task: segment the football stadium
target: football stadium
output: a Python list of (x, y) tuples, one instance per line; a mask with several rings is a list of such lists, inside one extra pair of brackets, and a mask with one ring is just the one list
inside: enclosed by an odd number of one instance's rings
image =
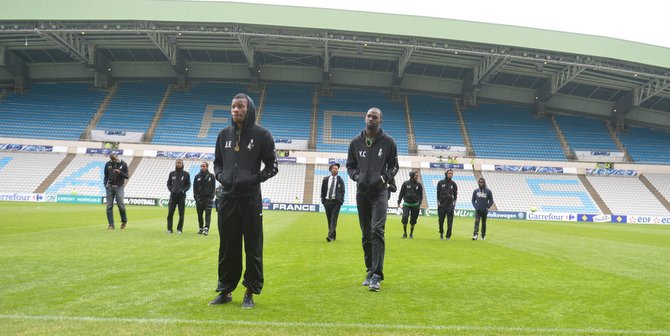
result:
[[(41, 2), (32, 0), (4, 4), (0, 16), (0, 219), (0, 335), (236, 335), (243, 334), (276, 335), (670, 335), (670, 55), (670, 48), (608, 37), (452, 19), (362, 11), (220, 1), (146, 0)], [(184, 192), (184, 224), (173, 234), (166, 234), (166, 217), (172, 206), (169, 176), (179, 159), (193, 181), (206, 161), (212, 173), (219, 131), (236, 122), (231, 101), (240, 92), (255, 100), (255, 122), (272, 134), (279, 173), (261, 184), (264, 286), (252, 309), (243, 309), (242, 282), (226, 305), (207, 305), (216, 295), (219, 257), (218, 207), (212, 211), (210, 235), (200, 233), (193, 186)], [(398, 158), (397, 186), (416, 175), (423, 188), (419, 202), (420, 213), (409, 240), (404, 238), (398, 191), (383, 199), (386, 206), (384, 279), (378, 292), (360, 284), (366, 277), (356, 183), (347, 170), (350, 142), (366, 130), (366, 114), (373, 106), (382, 111), (381, 128), (396, 141)], [(108, 227), (106, 169), (113, 155), (128, 166), (123, 198), (128, 219), (112, 207), (117, 227)], [(339, 165), (344, 191), (335, 239), (330, 240), (323, 197), (330, 166)], [(443, 240), (438, 228), (439, 186), (449, 168), (457, 186), (452, 237)], [(477, 212), (472, 205), (482, 177), (493, 194), (485, 240), (472, 238)], [(253, 151), (253, 141), (241, 151)]]

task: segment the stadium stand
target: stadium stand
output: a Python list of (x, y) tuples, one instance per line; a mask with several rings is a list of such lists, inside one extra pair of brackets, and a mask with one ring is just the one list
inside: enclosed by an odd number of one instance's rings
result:
[(65, 153), (34, 153), (12, 152), (0, 152), (0, 185), (2, 189), (0, 192), (21, 193), (33, 193), (44, 180), (66, 155)]
[(261, 120), (260, 124), (271, 131), (274, 139), (292, 139), (309, 140), (312, 109), (312, 100), (314, 88), (308, 85), (278, 84), (271, 84), (266, 87), (266, 92)]
[(503, 211), (528, 211), (534, 207), (539, 211), (548, 212), (555, 212), (578, 213), (597, 214), (601, 212), (586, 189), (581, 183), (576, 175), (497, 172), (486, 171), (481, 173), (487, 182), (487, 186), (492, 190), (497, 208)]
[(661, 194), (666, 200), (670, 201), (670, 174), (666, 173), (659, 173), (649, 172), (643, 174), (654, 186)]
[(360, 134), (365, 126), (364, 120), (366, 112), (372, 107), (377, 107), (381, 109), (383, 114), (382, 129), (396, 140), (399, 155), (408, 155), (408, 149), (407, 130), (405, 125), (404, 108), (401, 102), (391, 101), (387, 94), (380, 91), (345, 89), (333, 89), (330, 96), (320, 97), (319, 110), (317, 149), (322, 152), (347, 152), (349, 144), (352, 138)]
[(0, 103), (0, 119), (2, 123), (0, 130), (0, 137), (6, 137), (59, 140), (78, 140), (86, 128), (89, 122), (106, 96), (106, 92), (102, 90), (92, 89), (89, 83), (61, 83), (55, 84), (33, 83), (27, 93), (11, 93), (5, 96)]
[(147, 133), (157, 110), (169, 84), (165, 82), (148, 81), (140, 82), (121, 82), (117, 83), (117, 90), (95, 128), (107, 131), (127, 131)]
[[(63, 171), (58, 176), (54, 182), (49, 187), (45, 192), (55, 194), (73, 194), (97, 196), (107, 195), (103, 184), (104, 172), (104, 165), (109, 160), (106, 156), (86, 154), (87, 155), (77, 155)], [(131, 158), (125, 157), (119, 157), (128, 163)]]
[(428, 96), (412, 95), (408, 97), (412, 121), (416, 142), (419, 145), (436, 145), (459, 146), (465, 146), (458, 119), (453, 108), (455, 103), (450, 99)]
[[(170, 194), (167, 188), (167, 181), (169, 173), (175, 169), (175, 159), (171, 158), (159, 158), (143, 158), (125, 187), (125, 197), (132, 197), (161, 198), (169, 198)], [(200, 170), (200, 160), (187, 159), (183, 159), (184, 164), (184, 168), (191, 176), (191, 183)], [(186, 195), (187, 199), (193, 199), (193, 187), (191, 184), (191, 188)], [(210, 171), (213, 172), (213, 165), (210, 161)]]
[(603, 121), (597, 119), (571, 116), (557, 115), (556, 120), (559, 124), (564, 135), (571, 149), (578, 151), (618, 151), (618, 149), (605, 125)]
[(482, 104), (476, 108), (470, 108), (463, 111), (463, 116), (476, 157), (489, 158), (539, 160), (562, 161), (566, 160), (563, 150), (551, 123), (548, 119), (533, 119), (531, 107), (520, 107), (497, 104)]
[(670, 214), (637, 177), (607, 176), (587, 176), (587, 178), (607, 205), (613, 214), (635, 214), (657, 216), (670, 216)]
[[(473, 190), (477, 187), (476, 177), (469, 171), (454, 169), (453, 181), (457, 184), (458, 190), (456, 209), (472, 209), (471, 198)], [(422, 169), (421, 172), (422, 181), (425, 190), (429, 208), (433, 209), (437, 209), (437, 183), (445, 177), (444, 173), (447, 169)], [(496, 199), (496, 195), (494, 193), (494, 200)]]
[[(162, 116), (158, 124), (151, 143), (155, 144), (212, 147), (216, 144), (216, 138), (220, 129), (230, 124), (230, 106), (232, 97), (238, 93), (247, 91), (243, 85), (213, 82), (196, 82), (185, 89), (173, 91), (163, 111)], [(260, 103), (257, 95), (249, 94), (258, 106)]]
[(302, 164), (282, 163), (278, 166), (279, 172), (272, 178), (261, 184), (262, 194), (263, 199), (268, 199), (274, 203), (303, 203), (305, 183), (305, 177), (306, 165)]
[(619, 135), (619, 137), (626, 148), (629, 155), (635, 163), (658, 164), (666, 164), (670, 163), (670, 133), (646, 128), (630, 127), (627, 131)]

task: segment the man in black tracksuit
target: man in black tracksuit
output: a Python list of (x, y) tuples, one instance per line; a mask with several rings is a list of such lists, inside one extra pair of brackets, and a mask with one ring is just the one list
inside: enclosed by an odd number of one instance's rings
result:
[[(237, 286), (242, 274), (242, 240), (246, 259), (246, 265), (243, 281), (246, 290), (242, 304), (243, 308), (254, 308), (253, 294), (260, 294), (264, 284), (263, 269), (263, 244), (261, 183), (278, 174), (278, 169), (273, 137), (268, 130), (256, 124), (256, 110), (253, 100), (245, 94), (238, 94), (232, 99), (231, 110), (231, 125), (221, 130), (218, 135), (215, 150), (214, 169), (216, 178), (223, 186), (223, 197), (218, 209), (218, 225), (220, 241), (218, 260), (218, 285), (216, 291), (221, 293), (210, 304), (222, 304), (232, 301), (232, 293)], [(262, 161), (266, 165), (261, 172)]]
[(481, 234), (481, 239), (486, 240), (486, 228), (488, 211), (494, 203), (492, 193), (490, 189), (486, 187), (486, 183), (484, 178), (480, 178), (478, 181), (478, 188), (473, 191), (472, 200), (472, 204), (475, 209), (475, 214), (474, 231), (472, 240), (478, 240), (479, 223), (481, 218), (482, 223)]
[(403, 226), (404, 233), (402, 238), (407, 238), (407, 229), (408, 217), (410, 217), (409, 223), (411, 224), (410, 238), (413, 238), (414, 229), (418, 219), (419, 211), (423, 198), (423, 186), (418, 180), (418, 173), (414, 171), (409, 172), (410, 179), (404, 182), (401, 186), (397, 203), (399, 208), (403, 201), (402, 208), (403, 212), (401, 222)]
[[(194, 185), (194, 198), (196, 202), (196, 209), (198, 217), (198, 223), (199, 227), (198, 234), (208, 235), (211, 218), (211, 212), (215, 191), (215, 187), (216, 181), (214, 176), (208, 169), (208, 163), (203, 161), (200, 165), (201, 170), (194, 178), (193, 187)], [(203, 212), (204, 214), (204, 222), (203, 219)]]
[(168, 206), (167, 227), (167, 233), (173, 233), (173, 217), (176, 206), (179, 208), (179, 219), (177, 227), (177, 231), (180, 235), (183, 229), (186, 192), (190, 189), (191, 185), (190, 178), (190, 174), (184, 170), (183, 159), (176, 159), (176, 167), (174, 171), (170, 172), (167, 183), (167, 187), (170, 192), (170, 197)]
[(368, 286), (370, 291), (378, 291), (380, 287), (380, 282), (384, 279), (383, 270), (385, 247), (384, 237), (388, 203), (388, 183), (397, 173), (398, 169), (397, 148), (394, 139), (384, 133), (381, 127), (382, 119), (382, 113), (379, 108), (373, 107), (368, 110), (365, 118), (366, 128), (361, 134), (353, 138), (349, 146), (346, 166), (350, 178), (356, 182), (357, 190), (356, 199), (360, 226), (362, 233), (362, 244), (367, 275), (362, 285)]
[(446, 239), (450, 240), (452, 232), (453, 221), (455, 206), (457, 199), (458, 189), (457, 185), (453, 180), (453, 169), (448, 169), (445, 173), (445, 179), (439, 181), (437, 185), (438, 218), (440, 239), (443, 239), (444, 230), (443, 228), (445, 216), (447, 217), (447, 226)]

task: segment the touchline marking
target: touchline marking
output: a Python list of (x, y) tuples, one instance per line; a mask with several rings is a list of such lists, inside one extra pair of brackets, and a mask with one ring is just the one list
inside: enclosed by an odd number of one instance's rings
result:
[(670, 335), (670, 330), (627, 330), (623, 329), (573, 328), (543, 328), (480, 326), (438, 325), (412, 325), (390, 324), (344, 323), (314, 322), (288, 322), (266, 321), (220, 320), (203, 320), (160, 318), (126, 318), (104, 317), (72, 316), (34, 315), (9, 314), (5, 315), (0, 314), (0, 319), (13, 320), (68, 321), (95, 322), (118, 322), (141, 323), (170, 324), (211, 324), (215, 325), (232, 324), (244, 326), (268, 326), (291, 327), (366, 328), (389, 329), (426, 330), (458, 330), (485, 331), (522, 332), (579, 334), (584, 333), (634, 335), (638, 334), (651, 335)]

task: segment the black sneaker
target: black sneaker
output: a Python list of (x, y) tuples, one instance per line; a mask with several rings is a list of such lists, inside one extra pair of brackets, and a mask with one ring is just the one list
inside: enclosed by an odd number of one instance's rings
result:
[(370, 285), (372, 276), (370, 275), (366, 275), (366, 277), (364, 281), (361, 285), (364, 286), (368, 286)]
[(255, 307), (255, 304), (252, 296), (249, 296), (245, 295), (243, 299), (242, 306), (243, 309), (251, 309)]
[(232, 293), (223, 293), (224, 292), (221, 293), (211, 301), (210, 300), (209, 305), (215, 305), (228, 303), (232, 301)]
[(120, 228), (120, 229), (124, 230), (122, 229), (125, 229), (127, 222), (122, 222), (122, 224)]
[(203, 235), (207, 236), (208, 234), (209, 229), (208, 228), (204, 228), (202, 232)]
[(371, 279), (368, 288), (369, 286), (369, 291), (374, 291), (376, 292), (380, 290), (380, 288), (381, 276), (374, 274)]
[(199, 228), (198, 232), (196, 233), (198, 234), (202, 234), (203, 232), (203, 228)]
[(440, 234), (440, 240), (443, 240), (444, 239), (443, 234)]
[(109, 225), (107, 229), (108, 230), (114, 230), (115, 229), (114, 225)]
[(413, 239), (413, 234), (410, 234), (409, 238), (412, 239)]
[(486, 240), (485, 236), (482, 236), (481, 238), (482, 242), (484, 240)]
[(407, 238), (407, 234), (406, 233), (402, 235), (403, 240), (405, 238)]

